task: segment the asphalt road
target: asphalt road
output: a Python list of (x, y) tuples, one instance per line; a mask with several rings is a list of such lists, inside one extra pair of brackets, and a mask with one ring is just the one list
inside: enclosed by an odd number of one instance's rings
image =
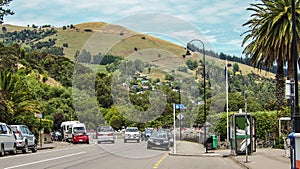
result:
[(123, 143), (123, 140), (117, 140), (116, 144), (96, 144), (92, 143), (88, 145), (84, 144), (74, 145), (55, 149), (43, 150), (33, 153), (12, 155), (8, 155), (0, 158), (0, 168), (15, 169), (21, 168), (24, 169), (43, 169), (47, 168), (60, 169), (66, 168), (83, 169), (200, 169), (212, 169), (210, 168), (219, 169), (238, 169), (241, 167), (229, 159), (218, 157), (192, 157), (170, 156), (168, 155), (168, 151), (156, 149), (154, 150), (146, 150), (146, 142), (136, 143), (135, 142), (129, 143)]

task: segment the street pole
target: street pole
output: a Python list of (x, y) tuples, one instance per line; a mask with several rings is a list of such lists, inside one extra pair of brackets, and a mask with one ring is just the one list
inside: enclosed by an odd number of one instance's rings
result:
[(228, 66), (227, 60), (226, 58), (226, 66), (225, 68), (226, 72), (225, 70), (226, 76), (225, 74), (226, 82), (226, 117), (227, 133), (227, 144), (230, 145), (229, 142), (229, 117), (228, 102), (228, 87), (229, 89), (228, 84), (228, 69), (227, 64)]
[[(194, 39), (190, 41), (187, 45), (187, 49), (189, 49), (189, 45), (194, 41), (197, 41), (201, 43), (203, 48), (202, 47), (203, 51), (203, 69), (204, 81), (203, 86), (204, 84), (204, 91), (203, 89), (204, 95), (204, 144), (206, 141), (206, 117), (207, 119), (206, 115), (207, 117), (206, 110), (206, 75), (205, 66), (206, 68), (205, 63), (205, 46), (202, 40), (198, 39)], [(205, 144), (205, 153), (207, 153), (207, 147)]]
[[(180, 134), (179, 132), (180, 136), (180, 140), (182, 140), (182, 136), (181, 125), (181, 119), (179, 119), (179, 124)], [(180, 88), (180, 84), (179, 86), (179, 106), (181, 103), (181, 97)], [(180, 110), (181, 108), (178, 109), (179, 114), (180, 114)]]
[(40, 136), (39, 135), (40, 139), (40, 146), (42, 149), (42, 114), (40, 114), (40, 127), (39, 134)]
[(176, 107), (175, 109), (175, 104), (173, 104), (173, 126), (174, 136), (173, 140), (174, 138), (173, 152), (175, 155), (176, 153), (176, 123), (175, 125), (176, 120), (175, 116), (176, 112), (175, 114)]
[[(294, 113), (291, 117), (292, 126), (292, 130), (295, 134), (296, 136), (299, 132), (300, 134), (300, 123), (299, 106), (298, 87), (298, 59), (297, 42), (297, 38), (296, 25), (297, 25), (296, 21), (296, 17), (295, 0), (291, 0), (292, 20), (292, 35), (293, 33), (292, 40), (292, 44), (291, 55), (293, 59), (294, 77), (294, 100), (292, 104), (293, 104), (294, 108)], [(300, 147), (298, 147), (299, 143), (298, 144), (299, 139), (297, 138), (296, 140), (294, 137), (294, 147), (293, 156), (291, 153), (290, 157), (294, 159), (290, 161), (293, 161), (293, 166), (292, 164), (291, 168), (299, 168), (300, 157), (297, 156), (298, 153), (296, 152), (300, 151)]]
[(246, 149), (246, 162), (248, 162), (248, 123), (247, 108), (247, 91), (244, 91), (245, 106), (245, 118), (246, 122), (245, 129), (245, 135)]

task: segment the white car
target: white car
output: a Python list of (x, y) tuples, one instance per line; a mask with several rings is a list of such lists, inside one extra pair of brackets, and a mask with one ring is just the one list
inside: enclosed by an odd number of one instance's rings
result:
[(115, 140), (114, 135), (114, 131), (112, 127), (110, 126), (101, 126), (98, 128), (97, 135), (97, 140), (100, 145), (103, 142), (109, 142), (113, 143), (115, 142), (114, 138)]
[(16, 137), (17, 147), (17, 149), (22, 150), (22, 153), (27, 153), (29, 149), (34, 153), (37, 152), (37, 144), (38, 142), (34, 135), (35, 134), (31, 132), (26, 125), (10, 125), (11, 130), (15, 133)]
[(4, 123), (1, 123), (0, 121), (0, 156), (4, 156), (5, 154), (5, 152), (9, 152), (11, 154), (16, 154), (17, 152), (16, 138), (12, 130)]
[(133, 140), (137, 142), (138, 144), (140, 141), (140, 132), (137, 127), (127, 127), (125, 131), (124, 138), (124, 143), (125, 143), (129, 140)]

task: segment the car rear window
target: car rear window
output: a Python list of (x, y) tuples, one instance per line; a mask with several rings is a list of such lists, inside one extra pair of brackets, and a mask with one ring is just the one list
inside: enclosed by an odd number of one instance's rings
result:
[(78, 132), (85, 132), (85, 128), (83, 127), (74, 127), (73, 130), (75, 133)]
[(11, 130), (15, 132), (17, 132), (17, 127), (15, 126), (10, 126)]
[(98, 131), (101, 132), (113, 132), (113, 129), (110, 127), (100, 127)]
[(138, 132), (138, 129), (136, 128), (130, 128), (126, 129), (126, 132)]

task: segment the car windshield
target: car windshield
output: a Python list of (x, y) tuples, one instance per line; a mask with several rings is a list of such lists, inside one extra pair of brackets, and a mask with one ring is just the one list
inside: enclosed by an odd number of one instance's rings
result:
[(156, 138), (160, 138), (167, 139), (167, 134), (162, 132), (155, 132), (150, 136)]
[(136, 128), (128, 128), (127, 127), (126, 132), (138, 132), (138, 129)]
[(101, 132), (113, 132), (113, 129), (110, 127), (100, 127), (98, 131)]

